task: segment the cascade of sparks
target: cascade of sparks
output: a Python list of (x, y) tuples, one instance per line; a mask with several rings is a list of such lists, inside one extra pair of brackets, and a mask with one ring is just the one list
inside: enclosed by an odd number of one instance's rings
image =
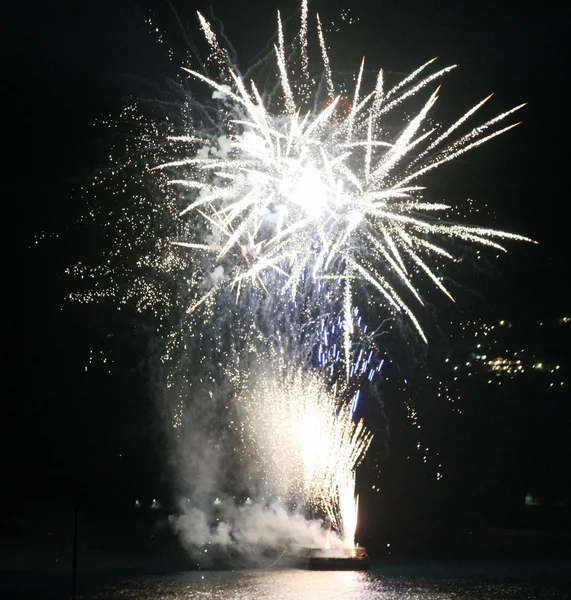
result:
[(355, 471), (365, 455), (372, 439), (362, 421), (355, 422), (349, 405), (339, 400), (338, 395), (325, 384), (320, 374), (303, 369), (287, 367), (285, 357), (274, 356), (263, 368), (254, 369), (249, 373), (238, 400), (238, 406), (242, 412), (243, 434), (253, 445), (256, 467), (260, 469), (266, 488), (286, 503), (301, 498), (312, 510), (323, 512), (337, 531), (348, 549), (354, 548), (358, 497), (355, 497)]
[[(212, 90), (210, 112), (188, 98), (188, 116), (171, 126), (168, 135), (153, 121), (140, 137), (136, 151), (148, 144), (157, 183), (164, 193), (164, 205), (151, 208), (164, 228), (154, 252), (147, 250), (152, 228), (144, 222), (144, 249), (135, 266), (140, 270), (121, 302), (134, 299), (141, 308), (173, 305), (172, 293), (178, 302), (186, 301), (188, 332), (171, 331), (163, 360), (174, 362), (177, 352), (190, 354), (191, 343), (201, 367), (215, 365), (232, 377), (232, 359), (255, 339), (261, 340), (262, 356), (275, 338), (283, 348), (300, 347), (272, 359), (272, 367), (238, 375), (238, 405), (243, 414), (242, 435), (273, 494), (290, 501), (294, 495), (327, 516), (348, 547), (353, 547), (357, 516), (354, 475), (372, 440), (362, 422), (353, 420), (359, 399), (358, 380), (371, 380), (381, 368), (356, 306), (359, 293), (393, 313), (406, 315), (422, 339), (427, 340), (411, 301), (423, 304), (421, 290), (424, 278), (453, 300), (442, 278), (446, 263), (455, 260), (455, 242), (477, 244), (504, 251), (502, 241), (529, 239), (512, 233), (452, 221), (450, 205), (425, 198), (425, 175), (518, 125), (506, 121), (524, 105), (517, 106), (467, 130), (466, 123), (492, 96), (483, 99), (447, 127), (436, 126), (430, 116), (438, 98), (437, 82), (455, 66), (432, 71), (434, 58), (394, 85), (388, 85), (382, 69), (371, 80), (362, 60), (351, 93), (338, 81), (330, 63), (325, 35), (318, 16), (315, 20), (320, 60), (310, 59), (308, 1), (302, 0), (301, 27), (292, 44), (288, 45), (279, 13), (274, 86), (243, 76), (218, 41), (212, 26), (199, 14), (200, 24), (211, 51), (207, 65), (216, 67), (217, 79), (185, 67), (187, 75)], [(197, 376), (200, 386), (216, 384), (215, 368), (206, 376)], [(192, 112), (208, 116), (208, 127), (201, 127), (192, 120)], [(411, 104), (402, 127), (397, 114), (405, 103)], [(122, 216), (121, 235), (132, 235), (129, 220)], [(116, 267), (104, 266), (89, 276), (113, 274)], [(165, 214), (176, 212), (173, 227), (164, 226)], [(95, 284), (92, 299), (107, 294)], [(74, 269), (81, 277), (88, 271), (80, 264)], [(176, 282), (173, 291), (162, 282)]]

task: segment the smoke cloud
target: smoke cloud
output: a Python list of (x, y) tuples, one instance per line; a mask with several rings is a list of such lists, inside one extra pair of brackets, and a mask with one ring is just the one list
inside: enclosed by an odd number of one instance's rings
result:
[(211, 508), (204, 510), (182, 500), (179, 513), (171, 516), (170, 523), (186, 551), (197, 560), (198, 566), (205, 566), (224, 559), (244, 563), (262, 565), (271, 563), (290, 545), (320, 548), (330, 547), (342, 553), (343, 543), (334, 533), (326, 531), (321, 520), (306, 520), (301, 514), (289, 511), (278, 502), (267, 506), (260, 502), (247, 501), (240, 505), (236, 504), (233, 498), (223, 501), (216, 499)]

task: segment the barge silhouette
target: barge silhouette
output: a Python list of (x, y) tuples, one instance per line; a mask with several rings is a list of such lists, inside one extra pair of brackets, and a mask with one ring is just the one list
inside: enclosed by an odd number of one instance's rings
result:
[(313, 570), (365, 570), (369, 568), (369, 558), (364, 547), (358, 546), (351, 550), (327, 549), (316, 547), (294, 546), (289, 546), (279, 561), (279, 565), (286, 568), (295, 568)]

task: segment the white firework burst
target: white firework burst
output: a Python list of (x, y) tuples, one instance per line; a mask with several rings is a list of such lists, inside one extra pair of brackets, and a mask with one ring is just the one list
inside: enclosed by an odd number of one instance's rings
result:
[[(324, 107), (301, 113), (312, 93), (317, 106), (320, 87), (309, 77), (307, 48), (307, 2), (302, 3), (302, 26), (298, 37), (301, 50), (301, 99), (297, 103), (292, 87), (293, 73), (288, 65), (282, 25), (278, 15), (277, 67), (283, 107), (276, 110), (268, 107), (253, 81), (245, 81), (231, 64), (223, 65), (230, 85), (212, 80), (194, 70), (187, 73), (212, 87), (215, 97), (224, 97), (227, 113), (227, 135), (217, 145), (208, 147), (191, 136), (172, 137), (172, 143), (188, 144), (188, 156), (156, 166), (178, 173), (169, 183), (197, 191), (179, 214), (201, 214), (207, 234), (201, 239), (172, 241), (195, 252), (211, 253), (216, 263), (231, 259), (230, 272), (223, 282), (236, 288), (238, 294), (244, 281), (264, 286), (264, 274), (270, 269), (284, 275), (293, 294), (303, 277), (332, 278), (344, 281), (346, 310), (352, 305), (351, 292), (359, 282), (375, 290), (379, 299), (395, 311), (406, 313), (426, 342), (420, 323), (397, 287), (404, 287), (422, 304), (416, 272), (423, 272), (448, 298), (452, 296), (431, 264), (434, 258), (455, 260), (445, 243), (448, 238), (504, 249), (497, 240), (528, 240), (522, 236), (498, 230), (459, 224), (438, 218), (449, 206), (422, 199), (422, 177), (427, 173), (516, 126), (517, 122), (498, 129), (490, 129), (525, 105), (516, 106), (453, 140), (453, 135), (490, 97), (483, 99), (444, 131), (428, 126), (430, 112), (439, 97), (436, 89), (396, 136), (389, 138), (382, 131), (394, 109), (454, 68), (450, 66), (426, 75), (432, 59), (386, 91), (382, 69), (371, 92), (362, 91), (364, 60), (359, 70), (351, 103), (336, 93), (322, 29), (317, 17), (317, 28), (328, 91)], [(215, 57), (224, 56), (208, 23), (200, 16), (201, 23)]]

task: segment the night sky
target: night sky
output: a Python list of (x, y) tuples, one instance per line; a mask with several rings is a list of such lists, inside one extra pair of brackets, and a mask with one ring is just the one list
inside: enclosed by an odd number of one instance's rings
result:
[[(530, 104), (520, 112), (523, 125), (439, 171), (432, 193), (458, 202), (470, 196), (487, 212), (481, 222), (531, 237), (541, 245), (509, 244), (510, 254), (475, 270), (468, 265), (458, 275), (454, 289), (462, 306), (450, 308), (444, 297), (434, 301), (434, 343), (426, 365), (442, 378), (454, 378), (443, 359), (460, 362), (471, 350), (467, 342), (445, 341), (447, 321), (511, 322), (495, 340), (511, 349), (524, 348), (539, 361), (560, 365), (566, 384), (550, 391), (548, 375), (539, 374), (489, 386), (487, 374), (456, 382), (462, 414), (441, 403), (427, 408), (421, 380), (414, 389), (430, 442), (439, 448), (445, 477), (436, 483), (434, 465), (408, 459), (418, 435), (400, 404), (383, 396), (391, 439), (366, 466), (362, 486), (381, 481), (381, 494), (364, 493), (363, 512), (391, 534), (452, 514), (458, 527), (526, 527), (526, 517), (521, 511), (526, 491), (553, 505), (567, 503), (566, 516), (549, 526), (569, 526), (570, 398), (569, 346), (571, 326), (557, 320), (571, 314), (571, 284), (569, 280), (569, 202), (567, 195), (569, 121), (568, 102), (569, 18), (565, 11), (546, 4), (395, 0), (383, 2), (353, 1), (351, 14), (359, 19), (331, 50), (331, 63), (344, 70), (356, 70), (364, 54), (370, 66), (405, 75), (434, 55), (442, 66), (456, 62), (460, 68), (444, 80), (438, 115), (448, 122), (493, 91), (492, 109), (496, 113), (525, 101)], [(147, 363), (148, 333), (135, 311), (65, 303), (72, 284), (64, 270), (80, 258), (103, 253), (98, 240), (87, 237), (77, 223), (84, 207), (76, 191), (106, 162), (110, 140), (92, 125), (101, 115), (116, 115), (130, 95), (147, 94), (178, 68), (166, 58), (167, 43), (183, 43), (168, 3), (121, 0), (29, 4), (13, 3), (3, 13), (2, 34), (4, 98), (3, 191), (4, 255), (1, 442), (4, 529), (14, 538), (44, 526), (55, 509), (79, 505), (104, 508), (111, 515), (119, 505), (148, 504), (155, 498), (170, 502), (162, 426), (154, 410)], [(245, 66), (274, 31), (276, 3), (256, 1), (213, 4)], [(180, 9), (181, 20), (198, 36), (193, 10), (209, 12), (208, 3), (189, 0)], [(327, 22), (337, 17), (344, 7), (340, 1), (312, 2)], [(159, 45), (144, 21), (152, 9), (156, 23), (172, 35)], [(298, 2), (279, 2), (283, 14), (292, 14)], [(379, 481), (373, 463), (382, 465)]]

